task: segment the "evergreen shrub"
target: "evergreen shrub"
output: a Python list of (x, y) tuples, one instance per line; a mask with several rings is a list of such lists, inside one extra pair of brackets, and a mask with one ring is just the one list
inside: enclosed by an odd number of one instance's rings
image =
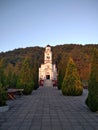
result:
[(94, 111), (98, 111), (98, 50), (94, 49), (94, 52), (92, 61), (91, 72), (89, 80), (88, 89), (88, 96), (86, 100), (86, 103), (88, 107), (89, 107), (91, 111), (96, 112)]
[(66, 70), (64, 80), (63, 78), (62, 89), (62, 94), (65, 95), (77, 96), (82, 94), (83, 90), (83, 88), (82, 83), (78, 74), (78, 72), (75, 64), (72, 58), (70, 57), (68, 62)]
[(34, 84), (29, 84), (29, 83), (25, 85), (24, 88), (23, 94), (27, 95), (31, 94), (33, 89), (34, 89)]
[(31, 59), (28, 57), (27, 56), (24, 60), (23, 65), (22, 63), (22, 68), (21, 68), (19, 77), (17, 83), (17, 88), (19, 88), (24, 89), (23, 94), (27, 94), (25, 95), (31, 94), (31, 93), (34, 89), (34, 80), (32, 70), (31, 64), (30, 63)]
[(7, 97), (7, 93), (4, 88), (3, 89), (1, 82), (0, 85), (0, 106), (5, 106), (6, 104)]

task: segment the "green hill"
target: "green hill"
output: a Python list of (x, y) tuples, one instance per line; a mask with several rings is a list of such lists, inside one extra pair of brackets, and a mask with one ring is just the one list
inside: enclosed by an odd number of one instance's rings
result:
[[(88, 80), (90, 73), (91, 69), (91, 65), (92, 53), (93, 49), (96, 48), (98, 49), (98, 45), (91, 44), (89, 45), (83, 45), (69, 44), (66, 44), (62, 45), (52, 46), (53, 59), (53, 63), (56, 63), (57, 65), (58, 70), (58, 74), (61, 73), (63, 78), (65, 73), (64, 70), (65, 70), (68, 58), (70, 56), (72, 57), (78, 69), (78, 70), (81, 80), (86, 81)], [(40, 47), (28, 47), (26, 48), (22, 48), (16, 49), (12, 51), (9, 51), (4, 53), (0, 53), (0, 60), (3, 59), (4, 63), (5, 72), (8, 73), (8, 66), (11, 65), (15, 73), (18, 74), (18, 71), (19, 73), (23, 60), (24, 62), (25, 57), (29, 56), (31, 59), (31, 63), (33, 70), (36, 66), (37, 68), (43, 63), (44, 57), (44, 48)], [(37, 75), (38, 77), (38, 74)]]

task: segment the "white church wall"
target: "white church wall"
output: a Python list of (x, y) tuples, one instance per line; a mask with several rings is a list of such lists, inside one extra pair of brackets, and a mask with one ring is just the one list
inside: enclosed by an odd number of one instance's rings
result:
[(44, 57), (44, 64), (41, 64), (41, 67), (39, 69), (39, 81), (40, 79), (44, 80), (48, 78), (51, 80), (57, 79), (57, 72), (56, 65), (54, 64), (52, 64), (52, 55), (51, 46), (50, 48), (49, 46), (45, 48)]

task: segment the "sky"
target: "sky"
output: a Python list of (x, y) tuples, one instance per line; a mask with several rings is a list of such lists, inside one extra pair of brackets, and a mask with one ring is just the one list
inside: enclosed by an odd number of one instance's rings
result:
[(48, 44), (52, 46), (63, 44), (68, 44), (72, 43), (79, 44), (97, 44), (98, 42), (98, 0), (0, 0), (0, 52), (4, 52), (15, 49), (19, 48), (32, 47), (37, 46), (44, 47)]

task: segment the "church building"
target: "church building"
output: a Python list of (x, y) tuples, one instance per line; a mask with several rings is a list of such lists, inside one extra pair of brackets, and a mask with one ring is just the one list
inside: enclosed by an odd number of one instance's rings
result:
[(45, 48), (44, 57), (44, 64), (41, 64), (41, 67), (39, 69), (39, 81), (42, 86), (46, 80), (50, 81), (48, 80), (52, 81), (54, 87), (56, 85), (57, 81), (57, 69), (55, 64), (52, 64), (52, 53), (51, 48), (48, 44)]

